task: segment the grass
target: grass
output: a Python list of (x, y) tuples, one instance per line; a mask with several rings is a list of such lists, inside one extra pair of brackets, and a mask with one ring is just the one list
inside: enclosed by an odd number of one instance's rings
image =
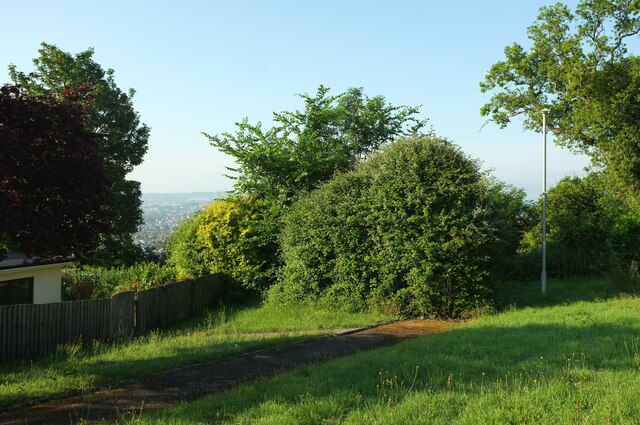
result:
[(261, 424), (519, 424), (530, 423), (553, 424), (640, 424), (640, 299), (630, 295), (617, 295), (606, 281), (573, 279), (549, 281), (549, 296), (541, 297), (537, 282), (506, 285), (498, 290), (501, 301), (508, 307), (502, 313), (486, 316), (460, 325), (448, 332), (429, 336), (371, 352), (361, 353), (314, 367), (306, 367), (275, 379), (244, 385), (234, 390), (181, 405), (172, 409), (146, 413), (130, 422), (148, 424), (202, 424), (206, 423)]
[(380, 312), (347, 312), (303, 305), (283, 307), (271, 304), (256, 303), (235, 307), (222, 307), (216, 311), (209, 314), (205, 321), (209, 327), (213, 327), (217, 333), (226, 334), (265, 332), (318, 330), (357, 327), (362, 327), (393, 319), (390, 315)]
[(631, 285), (613, 285), (609, 279), (575, 278), (555, 279), (549, 281), (546, 295), (541, 295), (540, 281), (522, 282), (500, 282), (495, 289), (495, 298), (500, 309), (514, 308), (537, 307), (543, 308), (565, 303), (571, 303), (581, 301), (596, 301), (614, 298), (634, 290)]
[(288, 343), (309, 336), (300, 334), (282, 335), (243, 335), (249, 333), (288, 331), (310, 331), (321, 334), (322, 329), (365, 326), (390, 319), (387, 315), (376, 313), (344, 313), (302, 305), (285, 309), (277, 306), (252, 304), (247, 306), (229, 307), (223, 306), (200, 317), (183, 323), (168, 330), (155, 332), (135, 339), (114, 343), (98, 344), (90, 348), (75, 346), (63, 347), (54, 355), (19, 364), (6, 365), (0, 368), (0, 408), (24, 401), (49, 397), (69, 392), (87, 392), (97, 387), (129, 384), (141, 381), (160, 371), (191, 364), (228, 358), (236, 354), (278, 344)]

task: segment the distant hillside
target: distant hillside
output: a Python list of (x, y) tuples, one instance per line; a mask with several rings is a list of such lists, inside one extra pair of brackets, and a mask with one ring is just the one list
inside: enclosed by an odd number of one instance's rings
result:
[(180, 193), (143, 193), (141, 197), (142, 202), (147, 206), (165, 203), (179, 203), (179, 204), (191, 202), (196, 202), (200, 203), (203, 201), (208, 201), (225, 196), (228, 194), (222, 190), (217, 192), (202, 192)]

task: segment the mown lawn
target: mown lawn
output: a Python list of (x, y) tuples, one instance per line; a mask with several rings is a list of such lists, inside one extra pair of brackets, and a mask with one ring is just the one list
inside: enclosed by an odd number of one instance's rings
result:
[(396, 346), (356, 355), (313, 367), (307, 367), (271, 380), (245, 385), (235, 390), (187, 403), (172, 409), (148, 413), (133, 419), (133, 423), (158, 424), (188, 424), (223, 423), (246, 424), (513, 424), (635, 424), (640, 423), (640, 298), (628, 295), (615, 295), (615, 290), (605, 281), (574, 280), (550, 281), (549, 297), (540, 297), (537, 283), (508, 285), (501, 290), (502, 303), (512, 306), (501, 313), (484, 317), (458, 326), (450, 331), (406, 342)]
[[(63, 347), (55, 355), (0, 367), (0, 408), (20, 402), (71, 392), (87, 392), (97, 387), (129, 384), (141, 381), (157, 372), (191, 364), (217, 360), (231, 357), (236, 354), (278, 344), (289, 343), (309, 336), (309, 332), (319, 334), (325, 329), (366, 326), (391, 319), (383, 313), (346, 313), (310, 306), (301, 306), (284, 308), (268, 305), (255, 304), (241, 307), (221, 307), (198, 318), (189, 320), (169, 330), (155, 332), (145, 336), (117, 343), (106, 343), (83, 349), (78, 346)], [(244, 335), (251, 333), (275, 332), (280, 331), (307, 331), (303, 334), (279, 335)]]

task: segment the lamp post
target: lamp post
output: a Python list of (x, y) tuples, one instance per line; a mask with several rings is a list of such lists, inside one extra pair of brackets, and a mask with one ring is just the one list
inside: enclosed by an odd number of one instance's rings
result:
[(547, 152), (546, 145), (547, 147), (546, 138), (547, 132), (546, 115), (550, 110), (546, 108), (542, 110), (543, 151), (543, 156), (542, 201), (542, 260), (541, 283), (541, 293), (545, 296), (547, 288), (546, 255), (546, 214), (547, 180), (546, 182), (547, 174)]

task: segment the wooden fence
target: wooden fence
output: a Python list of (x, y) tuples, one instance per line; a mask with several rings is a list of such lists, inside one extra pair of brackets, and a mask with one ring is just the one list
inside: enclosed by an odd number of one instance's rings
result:
[(28, 304), (0, 306), (0, 362), (6, 362), (55, 352), (59, 345), (83, 343), (91, 343), (95, 340), (104, 340), (115, 339), (143, 333), (153, 329), (163, 327), (199, 313), (214, 306), (222, 294), (223, 284), (221, 275), (211, 275), (192, 280), (172, 283), (138, 292), (122, 292), (110, 298), (43, 304)]

